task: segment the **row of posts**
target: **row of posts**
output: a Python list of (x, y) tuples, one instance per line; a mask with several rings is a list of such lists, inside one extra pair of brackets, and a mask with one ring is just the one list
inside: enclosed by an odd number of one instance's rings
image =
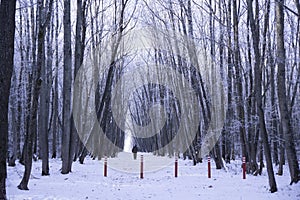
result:
[[(144, 160), (143, 155), (141, 155), (140, 164), (140, 178), (143, 179), (144, 177)], [(242, 159), (243, 178), (244, 179), (246, 179), (246, 160), (244, 156)], [(176, 153), (175, 158), (175, 170), (174, 174), (177, 179), (178, 175), (178, 156)], [(211, 178), (211, 159), (209, 155), (208, 158), (208, 178)], [(104, 177), (107, 177), (107, 157), (105, 157), (104, 160)]]
[[(246, 179), (246, 159), (244, 156), (242, 159), (242, 165), (243, 179)], [(208, 158), (208, 178), (211, 178), (211, 159), (209, 155)], [(175, 177), (177, 177), (176, 174)]]

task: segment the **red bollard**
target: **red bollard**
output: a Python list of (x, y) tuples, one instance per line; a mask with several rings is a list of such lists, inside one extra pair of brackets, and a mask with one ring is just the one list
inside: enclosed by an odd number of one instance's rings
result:
[(141, 159), (140, 168), (140, 178), (143, 179), (144, 178), (143, 173), (143, 155), (141, 155)]
[(107, 158), (105, 155), (104, 162), (104, 177), (107, 177)]
[(208, 156), (208, 178), (211, 178), (211, 165), (210, 156)]
[(179, 155), (175, 154), (175, 177), (178, 177), (178, 156)]
[(243, 175), (243, 179), (246, 179), (246, 158), (244, 157), (243, 156), (242, 161)]

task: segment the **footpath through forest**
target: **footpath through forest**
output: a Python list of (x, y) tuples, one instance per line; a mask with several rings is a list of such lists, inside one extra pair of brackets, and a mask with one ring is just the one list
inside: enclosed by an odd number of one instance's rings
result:
[(72, 173), (65, 175), (60, 174), (61, 162), (59, 159), (50, 160), (50, 176), (41, 176), (41, 161), (33, 162), (33, 169), (29, 186), (30, 191), (21, 191), (16, 188), (22, 177), (23, 171), (23, 166), (19, 164), (13, 168), (8, 168), (8, 197), (12, 200), (44, 200), (91, 199), (107, 200), (124, 199), (128, 200), (143, 199), (187, 199), (191, 200), (195, 199), (216, 200), (214, 199), (231, 200), (269, 200), (280, 200), (284, 199), (289, 200), (295, 200), (300, 199), (300, 189), (299, 185), (290, 186), (288, 170), (286, 165), (283, 177), (276, 176), (276, 180), (278, 185), (278, 192), (273, 194), (268, 191), (268, 177), (264, 168), (262, 176), (255, 177), (248, 174), (244, 181), (242, 175), (241, 161), (236, 161), (226, 165), (226, 170), (216, 170), (212, 162), (212, 178), (207, 178), (207, 159), (193, 167), (192, 161), (179, 159), (178, 174), (177, 178), (174, 177), (174, 158), (165, 158), (152, 156), (151, 154), (144, 154), (144, 178), (140, 180), (140, 153), (135, 161), (130, 153), (120, 153), (117, 158), (108, 158), (108, 164), (107, 177), (103, 177), (104, 167), (104, 160), (98, 161), (87, 158), (85, 164), (74, 163)]

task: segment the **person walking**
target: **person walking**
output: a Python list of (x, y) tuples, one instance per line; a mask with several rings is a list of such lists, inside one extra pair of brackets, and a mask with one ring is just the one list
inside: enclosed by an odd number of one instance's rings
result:
[(132, 149), (133, 157), (135, 161), (137, 158), (137, 152), (138, 150), (137, 145), (134, 145)]

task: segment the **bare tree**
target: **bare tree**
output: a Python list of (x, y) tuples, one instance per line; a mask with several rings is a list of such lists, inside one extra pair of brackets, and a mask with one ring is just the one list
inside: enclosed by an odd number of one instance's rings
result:
[(64, 29), (64, 64), (63, 93), (63, 124), (62, 147), (62, 169), (61, 173), (64, 174), (71, 172), (71, 170), (73, 159), (73, 153), (71, 147), (72, 143), (71, 118), (71, 98), (72, 92), (71, 94), (72, 80), (72, 66), (71, 33), (71, 21), (70, 0), (66, 0), (64, 3), (64, 15), (63, 19)]
[(233, 8), (233, 19), (234, 39), (234, 63), (235, 69), (236, 75), (235, 73), (236, 78), (237, 96), (237, 111), (238, 119), (240, 124), (239, 126), (240, 140), (242, 147), (242, 156), (246, 157), (247, 160), (249, 160), (248, 155), (248, 143), (246, 143), (246, 139), (245, 118), (245, 114), (243, 96), (243, 77), (241, 71), (241, 58), (240, 53), (239, 34), (239, 30), (238, 25), (239, 27), (239, 23), (238, 14), (239, 16), (237, 1), (233, 0), (232, 4)]
[(59, 81), (58, 83), (58, 78), (59, 72), (58, 74), (59, 64), (59, 24), (60, 26), (59, 20), (58, 1), (57, 1), (55, 5), (55, 68), (54, 73), (55, 71), (54, 77), (54, 81), (53, 79), (54, 85), (52, 91), (52, 113), (53, 117), (52, 124), (52, 158), (56, 158), (57, 156), (57, 134), (59, 130), (58, 125), (59, 119), (58, 121), (59, 114), (58, 87)]
[[(51, 36), (51, 23), (48, 23), (46, 31), (44, 38), (47, 37), (46, 41), (39, 41), (43, 43), (42, 52), (41, 79), (42, 79), (40, 95), (40, 101), (38, 122), (39, 128), (38, 126), (39, 134), (39, 147), (41, 155), (42, 161), (42, 175), (46, 176), (49, 175), (49, 143), (48, 139), (49, 125), (49, 112), (50, 90), (50, 83), (52, 72), (52, 41), (50, 40)], [(44, 44), (47, 42), (47, 63), (46, 60), (46, 54), (45, 49), (46, 45)], [(53, 15), (50, 15), (49, 22), (51, 21)]]
[(0, 81), (1, 85), (0, 90), (0, 108), (1, 112), (0, 117), (0, 199), (7, 199), (6, 194), (6, 183), (7, 171), (6, 166), (7, 152), (8, 130), (8, 102), (10, 93), (11, 79), (13, 71), (14, 61), (14, 48), (15, 26), (15, 18), (16, 4), (16, 0), (1, 0), (0, 9), (0, 64)]
[(277, 0), (276, 3), (276, 30), (277, 36), (276, 34), (277, 50), (277, 60), (276, 60), (278, 68), (277, 79), (277, 89), (279, 105), (279, 109), (281, 124), (285, 141), (286, 154), (290, 172), (291, 180), (290, 184), (297, 183), (300, 179), (300, 174), (298, 161), (295, 146), (293, 134), (294, 134), (291, 122), (291, 115), (288, 108), (288, 99), (286, 93), (287, 92), (286, 85), (286, 59), (284, 41), (284, 13), (283, 8), (284, 0)]
[[(83, 62), (84, 56), (85, 46), (86, 30), (87, 26), (86, 21), (87, 0), (81, 1), (83, 0), (77, 0), (77, 4), (76, 29), (75, 43), (74, 62), (74, 66), (75, 64), (74, 71), (74, 76), (75, 78)], [(80, 151), (80, 145), (82, 144), (78, 136), (78, 134), (74, 124), (73, 115), (72, 116), (72, 121), (71, 119), (72, 125), (72, 131), (73, 139), (71, 149), (74, 153), (74, 157), (73, 160), (75, 161), (79, 155)], [(81, 103), (82, 102), (77, 102), (79, 103), (75, 105), (80, 105)]]

